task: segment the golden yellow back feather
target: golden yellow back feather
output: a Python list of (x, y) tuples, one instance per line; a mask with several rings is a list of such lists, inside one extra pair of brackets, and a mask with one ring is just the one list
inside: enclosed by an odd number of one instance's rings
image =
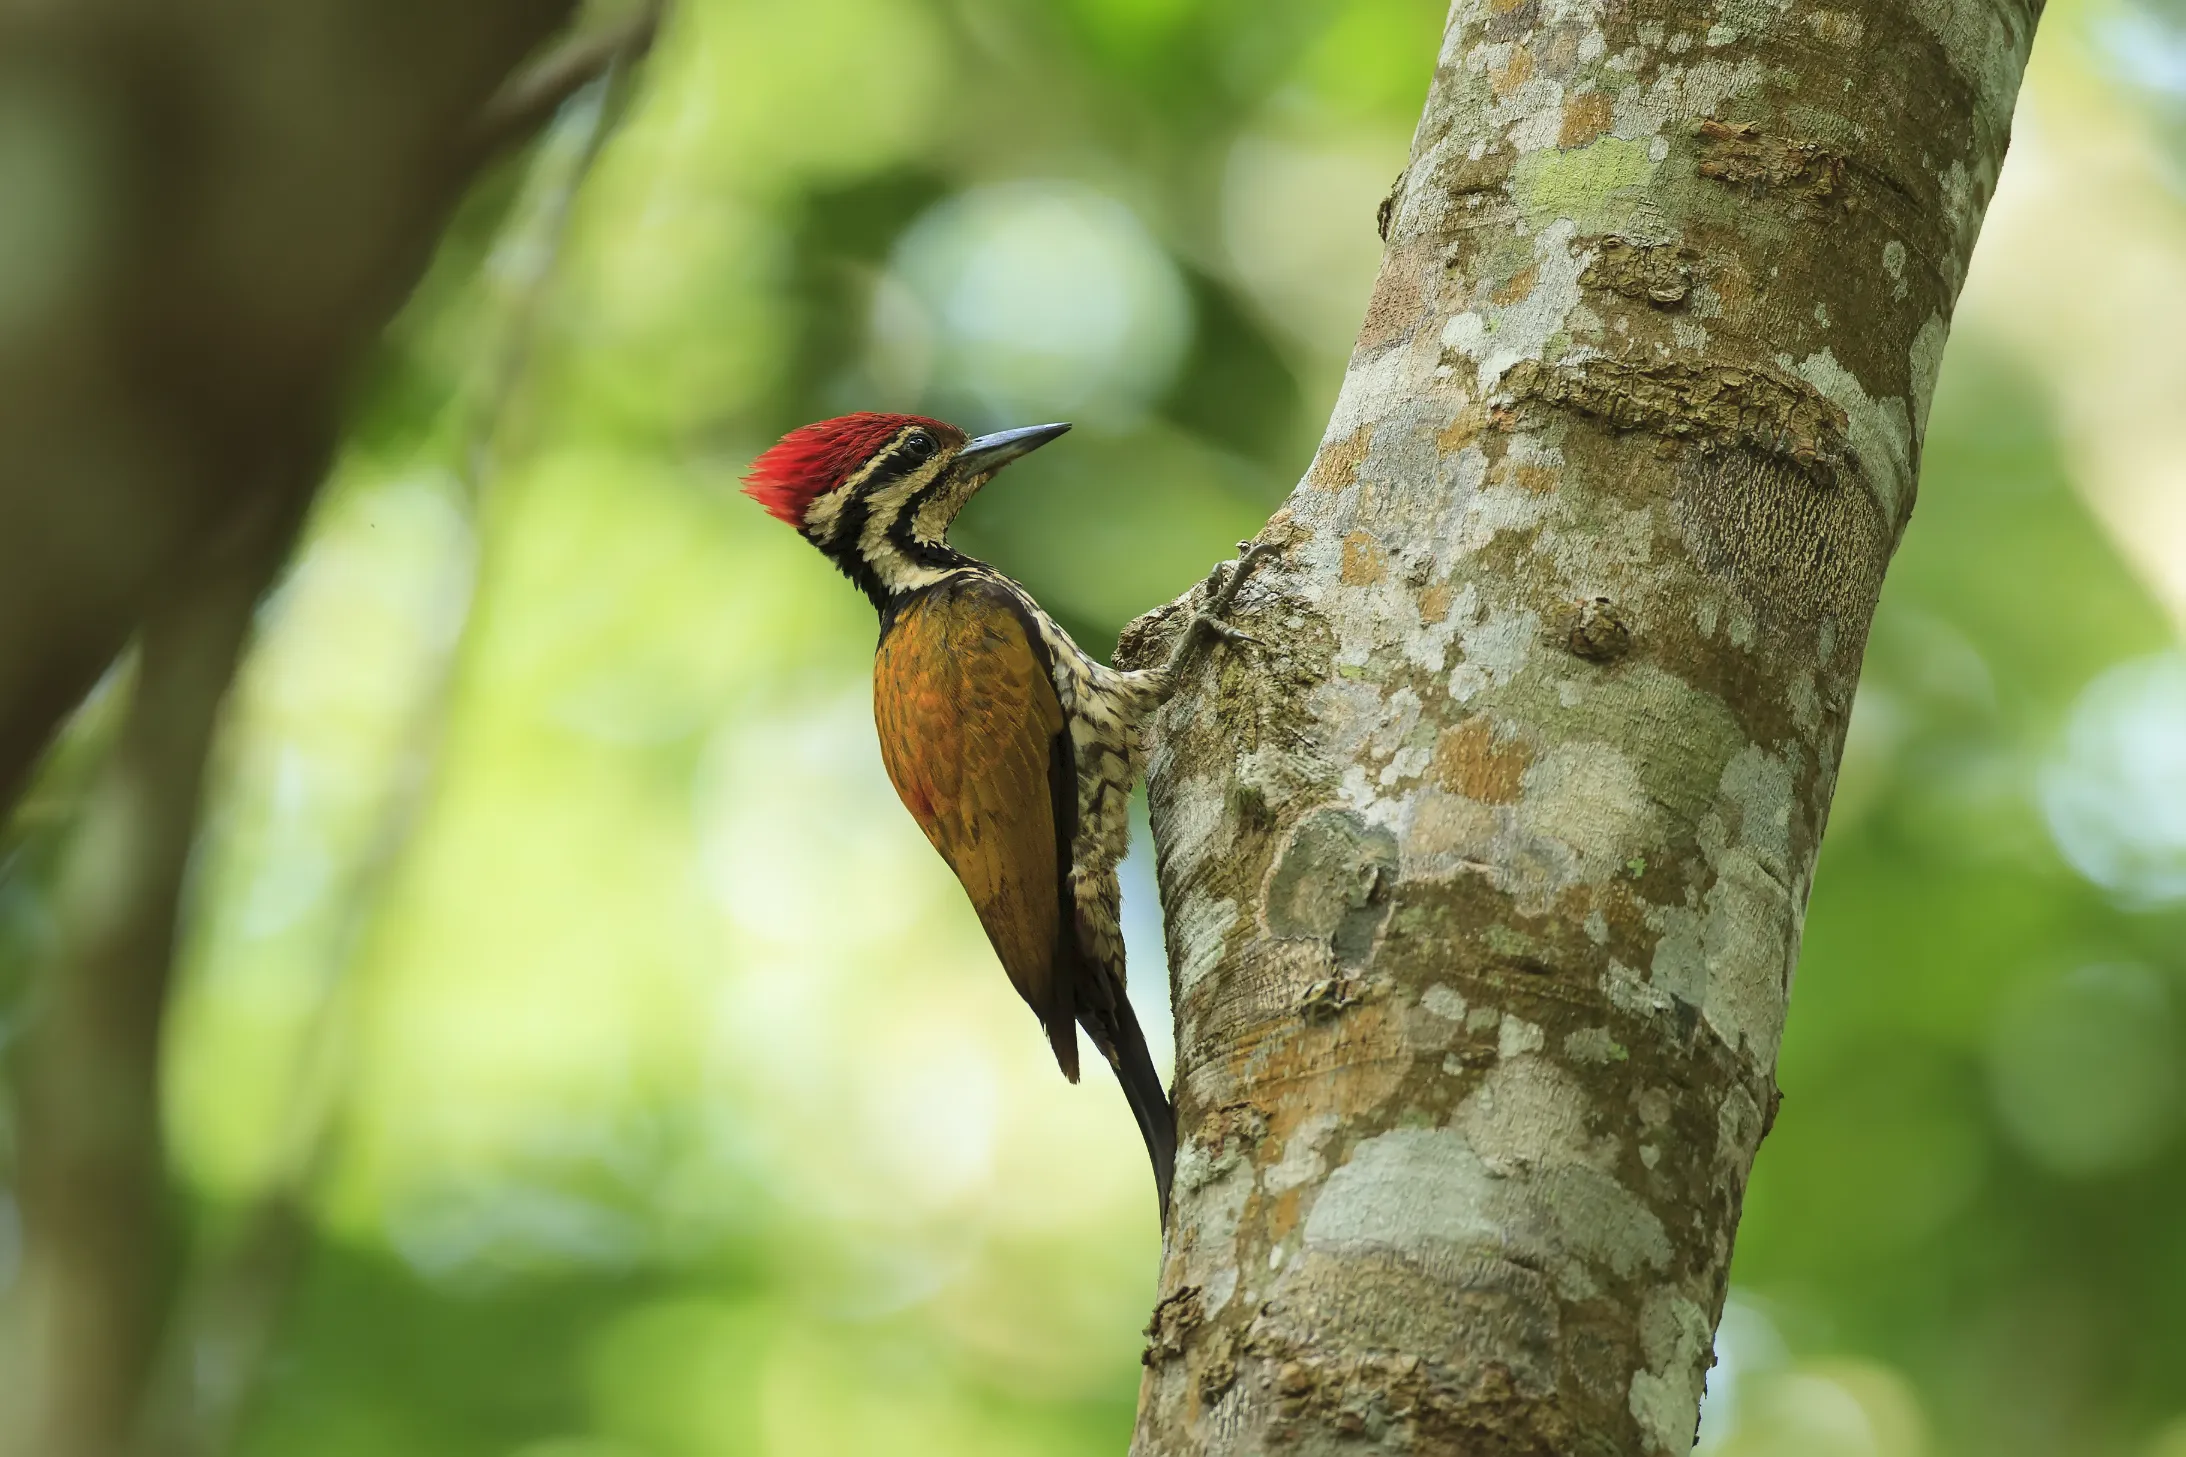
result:
[(876, 723), (887, 771), (906, 807), (958, 876), (1013, 984), (1043, 1023), (1062, 1069), (1074, 1082), (1078, 1075), (1073, 991), (1060, 979), (1057, 961), (1062, 931), (1060, 842), (1050, 775), (1066, 721), (1042, 658), (1005, 593), (990, 583), (970, 576), (945, 582), (908, 603), (883, 635), (873, 675)]

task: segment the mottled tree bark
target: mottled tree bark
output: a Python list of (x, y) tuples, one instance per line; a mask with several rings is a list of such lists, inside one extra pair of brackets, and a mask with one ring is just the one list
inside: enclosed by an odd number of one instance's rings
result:
[[(2040, 0), (1716, 0), (1456, 0), (1411, 160), (1382, 215), (1388, 249), (1325, 443), (1267, 535), (1285, 544), (1245, 591), (1240, 622), (1266, 645), (1217, 653), (1160, 719), (1151, 790), (1177, 1015), (1182, 1154), (1134, 1450), (1139, 1453), (1665, 1454), (1689, 1449), (1748, 1170), (1777, 1102), (1774, 1068), (1809, 885), (1877, 589), (1912, 506), (1922, 430), (1952, 307), (1999, 163)], [(1151, 657), (1173, 613), (1128, 635), (1126, 657)]]

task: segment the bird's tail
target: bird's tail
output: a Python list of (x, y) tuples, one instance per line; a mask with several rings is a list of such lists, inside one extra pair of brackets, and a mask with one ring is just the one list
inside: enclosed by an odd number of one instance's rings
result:
[(1143, 1033), (1128, 1000), (1118, 994), (1111, 1025), (1097, 1026), (1088, 1017), (1087, 1030), (1112, 1066), (1138, 1124), (1152, 1164), (1162, 1220), (1166, 1226), (1177, 1147), (1174, 1108), (1151, 1059)]

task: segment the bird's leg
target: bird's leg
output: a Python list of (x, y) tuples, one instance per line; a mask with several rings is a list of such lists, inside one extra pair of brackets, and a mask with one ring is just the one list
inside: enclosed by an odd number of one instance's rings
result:
[(1204, 584), (1206, 603), (1187, 623), (1164, 669), (1172, 683), (1187, 654), (1202, 640), (1211, 637), (1227, 643), (1257, 645), (1259, 641), (1228, 622), (1227, 617), (1246, 578), (1261, 560), (1279, 550), (1277, 542), (1264, 541), (1240, 541), (1238, 558), (1232, 563), (1218, 563), (1210, 572)]

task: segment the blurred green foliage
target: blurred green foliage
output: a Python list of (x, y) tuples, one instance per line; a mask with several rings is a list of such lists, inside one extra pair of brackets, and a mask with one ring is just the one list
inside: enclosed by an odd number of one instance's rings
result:
[[(461, 445), (499, 313), (538, 262), (505, 243), (519, 169), (480, 188), (357, 401), (350, 444), (238, 691), (200, 863), (166, 1076), (176, 1177), (202, 1248), (215, 1251), (304, 1152), (317, 1234), (243, 1430), (256, 1457), (1116, 1453), (1128, 1438), (1158, 1247), (1136, 1136), (1111, 1090), (1063, 1086), (956, 891), (881, 777), (866, 709), (871, 613), (811, 552), (735, 494), (746, 461), (786, 427), (849, 407), (924, 408), (978, 428), (1070, 417), (1081, 429), (979, 499), (963, 539), (1029, 583), (1092, 646), (1189, 583), (1282, 499), (1318, 438), (1378, 254), (1373, 208), (1402, 163), (1443, 20), (1436, 0), (685, 0), (591, 186), (522, 387), (498, 430), (496, 486), (473, 513)], [(1703, 1448), (1744, 1457), (2186, 1451), (2186, 1337), (2186, 1146), (2180, 1139), (2185, 842), (2171, 734), (2186, 742), (2169, 629), (2080, 503), (2039, 383), (1972, 332), (1955, 339), (1933, 419), (1919, 506), (1878, 619), (1812, 909), (1781, 1077), (1788, 1098), (1753, 1183)], [(12, 966), (39, 935), (38, 882), (94, 713), (13, 830), (0, 925)], [(1137, 993), (1160, 1025), (1159, 941), (1143, 853), (1130, 873)], [(0, 1284), (14, 1258), (0, 1195)]]

